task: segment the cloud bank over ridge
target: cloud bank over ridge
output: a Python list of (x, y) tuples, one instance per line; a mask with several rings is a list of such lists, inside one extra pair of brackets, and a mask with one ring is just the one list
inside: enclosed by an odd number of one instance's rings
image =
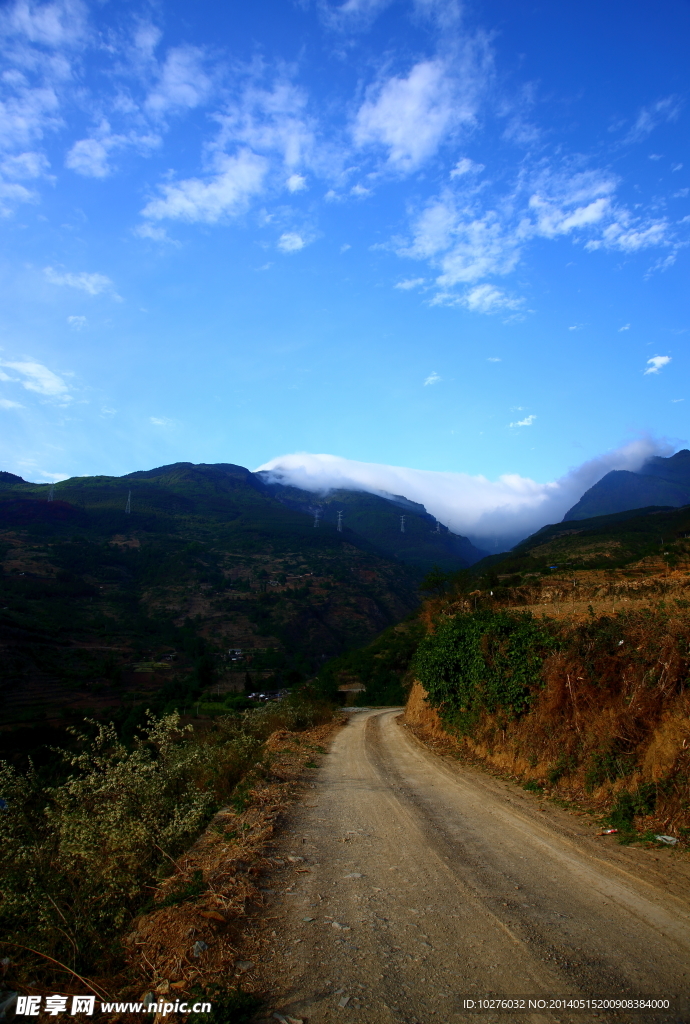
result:
[(359, 490), (383, 495), (398, 494), (425, 505), (428, 511), (455, 533), (467, 535), (484, 547), (505, 546), (529, 535), (548, 523), (558, 522), (583, 493), (611, 470), (637, 471), (652, 455), (669, 456), (673, 451), (673, 446), (642, 437), (572, 469), (555, 481), (541, 483), (515, 473), (502, 475), (495, 481), (465, 473), (433, 471), (361, 462), (327, 454), (295, 453), (277, 457), (260, 466), (258, 471), (268, 472), (273, 482), (292, 485), (317, 494), (340, 488)]

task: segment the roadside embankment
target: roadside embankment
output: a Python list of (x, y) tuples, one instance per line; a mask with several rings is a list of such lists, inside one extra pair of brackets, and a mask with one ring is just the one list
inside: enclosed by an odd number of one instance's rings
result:
[(416, 655), (417, 680), (409, 693), (405, 719), (417, 736), (432, 745), (443, 746), (555, 799), (600, 811), (624, 837), (666, 835), (683, 844), (690, 838), (690, 620), (684, 608), (673, 614), (659, 608), (557, 620), (504, 610), (436, 616)]

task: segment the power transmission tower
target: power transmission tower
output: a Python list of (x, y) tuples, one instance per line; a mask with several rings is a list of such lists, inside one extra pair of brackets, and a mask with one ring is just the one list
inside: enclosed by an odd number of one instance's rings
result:
[(405, 533), (405, 521), (406, 517), (403, 515), (404, 516), (400, 516), (400, 531), (401, 533)]
[(321, 509), (316, 509), (314, 513), (314, 528), (317, 528), (319, 526), (320, 518), (322, 513)]
[(51, 484), (49, 490), (48, 498), (48, 502), (52, 502), (54, 499), (54, 484)]
[(436, 524), (436, 528), (435, 532), (438, 534), (440, 534), (440, 523), (438, 520)]
[(131, 489), (128, 493), (128, 497), (126, 505), (125, 512), (127, 514), (131, 514)]
[(337, 525), (337, 530), (338, 532), (342, 532), (343, 527), (342, 526), (342, 521), (343, 513), (342, 511), (338, 511), (337, 516), (338, 516)]

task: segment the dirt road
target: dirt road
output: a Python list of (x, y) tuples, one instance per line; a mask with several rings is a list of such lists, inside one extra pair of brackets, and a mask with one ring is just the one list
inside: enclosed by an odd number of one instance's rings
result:
[[(690, 1021), (690, 917), (688, 856), (673, 851), (618, 847), (612, 839), (594, 839), (595, 830), (584, 818), (550, 807), (516, 787), (427, 750), (400, 723), (400, 710), (355, 711), (337, 736), (303, 803), (294, 810), (288, 831), (275, 848), (276, 868), (266, 880), (267, 951), (260, 970), (271, 993), (270, 1013), (308, 1022), (387, 1022), (534, 1021)], [(674, 998), (673, 1010), (630, 1011), (549, 1009), (549, 999), (634, 998)], [(470, 1010), (466, 1001), (493, 997), (545, 999), (546, 1007), (499, 1012)]]

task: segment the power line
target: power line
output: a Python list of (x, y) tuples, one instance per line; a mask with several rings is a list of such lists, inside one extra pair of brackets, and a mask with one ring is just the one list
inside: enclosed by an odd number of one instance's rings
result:
[(52, 502), (54, 499), (54, 484), (51, 484), (49, 490), (48, 498), (48, 502)]
[(405, 533), (405, 521), (406, 517), (402, 514), (400, 517), (400, 531), (401, 533)]
[(127, 514), (131, 514), (131, 489), (128, 493), (128, 497), (125, 509), (125, 513)]
[(337, 531), (341, 533), (343, 528), (342, 523), (343, 512), (338, 510), (337, 516), (338, 516), (337, 525)]

